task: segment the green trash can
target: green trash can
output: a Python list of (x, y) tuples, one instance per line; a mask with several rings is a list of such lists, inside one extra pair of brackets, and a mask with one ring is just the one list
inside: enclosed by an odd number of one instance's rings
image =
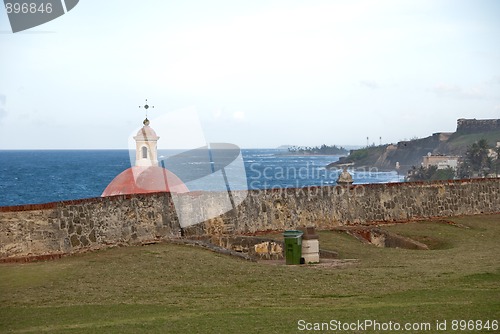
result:
[(301, 264), (302, 248), (302, 238), (303, 232), (298, 230), (288, 230), (284, 232), (285, 252), (286, 265)]

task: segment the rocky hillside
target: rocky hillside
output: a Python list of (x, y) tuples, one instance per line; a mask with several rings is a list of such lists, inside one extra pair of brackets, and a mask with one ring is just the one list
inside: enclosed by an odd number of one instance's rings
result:
[(464, 154), (468, 146), (482, 138), (486, 139), (490, 146), (495, 146), (496, 142), (500, 142), (500, 130), (496, 130), (471, 132), (472, 131), (460, 131), (452, 133), (436, 133), (431, 136), (424, 138), (407, 141), (402, 141), (395, 144), (368, 147), (356, 150), (351, 150), (350, 155), (342, 158), (337, 162), (328, 165), (327, 168), (333, 168), (348, 165), (354, 167), (376, 167), (380, 170), (396, 170), (396, 163), (399, 163), (401, 173), (405, 173), (413, 166), (420, 166), (423, 156), (429, 154), (456, 155), (460, 156)]

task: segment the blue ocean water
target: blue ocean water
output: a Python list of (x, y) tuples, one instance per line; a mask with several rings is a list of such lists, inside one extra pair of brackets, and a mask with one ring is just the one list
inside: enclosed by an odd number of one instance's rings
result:
[[(65, 200), (98, 197), (114, 177), (130, 166), (129, 150), (31, 150), (7, 151), (0, 151), (0, 206), (42, 203)], [(294, 156), (284, 155), (283, 151), (270, 149), (243, 149), (242, 153), (248, 188), (253, 189), (317, 186), (322, 185), (334, 185), (340, 171), (324, 169), (326, 165), (338, 160), (338, 156)], [(392, 182), (400, 180), (396, 172), (380, 172), (360, 169), (352, 171), (355, 183), (369, 183)], [(189, 190), (211, 190), (209, 189), (193, 189)]]

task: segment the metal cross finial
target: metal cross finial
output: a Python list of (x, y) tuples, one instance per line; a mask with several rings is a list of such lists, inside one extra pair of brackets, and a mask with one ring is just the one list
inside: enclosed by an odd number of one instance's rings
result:
[(139, 106), (139, 108), (144, 108), (145, 110), (146, 116), (146, 120), (147, 118), (147, 112), (150, 107), (153, 108), (155, 107), (153, 106), (149, 106), (148, 103), (147, 99), (145, 100), (146, 102), (147, 103), (143, 106)]

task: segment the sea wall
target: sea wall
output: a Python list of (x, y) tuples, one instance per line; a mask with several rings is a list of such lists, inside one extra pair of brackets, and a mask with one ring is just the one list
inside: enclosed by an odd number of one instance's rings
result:
[(63, 254), (111, 246), (147, 242), (158, 239), (164, 236), (173, 236), (178, 235), (180, 229), (172, 202), (168, 193), (149, 195), (130, 195), (42, 204), (10, 207), (0, 207), (0, 259), (10, 257), (36, 257), (51, 254)]
[[(281, 230), (305, 226), (314, 226), (320, 230), (338, 226), (368, 224), (383, 222), (401, 222), (432, 217), (442, 217), (500, 212), (500, 179), (495, 179), (480, 179), (445, 181), (395, 183), (356, 185), (349, 187), (314, 187), (298, 189), (280, 189), (249, 192), (247, 197), (237, 209), (194, 227), (196, 234), (222, 229), (224, 232), (251, 233), (268, 230)], [(213, 226), (219, 224), (219, 229)]]
[(474, 179), (467, 180), (378, 184), (303, 188), (299, 189), (281, 189), (241, 192), (233, 192), (232, 197), (244, 199), (236, 208), (222, 214), (211, 211), (226, 193), (217, 193), (203, 196), (203, 202), (199, 201), (200, 194), (187, 194), (175, 203), (183, 206), (178, 212), (169, 193), (161, 193), (119, 196), (53, 203), (10, 207), (0, 207), (0, 261), (15, 257), (44, 256), (48, 254), (64, 254), (117, 245), (144, 243), (159, 239), (179, 236), (181, 230), (177, 213), (205, 217), (209, 214), (212, 218), (183, 230), (184, 235), (206, 235), (247, 234), (270, 230), (283, 230), (306, 226), (314, 226), (319, 229), (327, 229), (338, 226), (404, 221), (415, 219), (500, 212), (500, 179)]

